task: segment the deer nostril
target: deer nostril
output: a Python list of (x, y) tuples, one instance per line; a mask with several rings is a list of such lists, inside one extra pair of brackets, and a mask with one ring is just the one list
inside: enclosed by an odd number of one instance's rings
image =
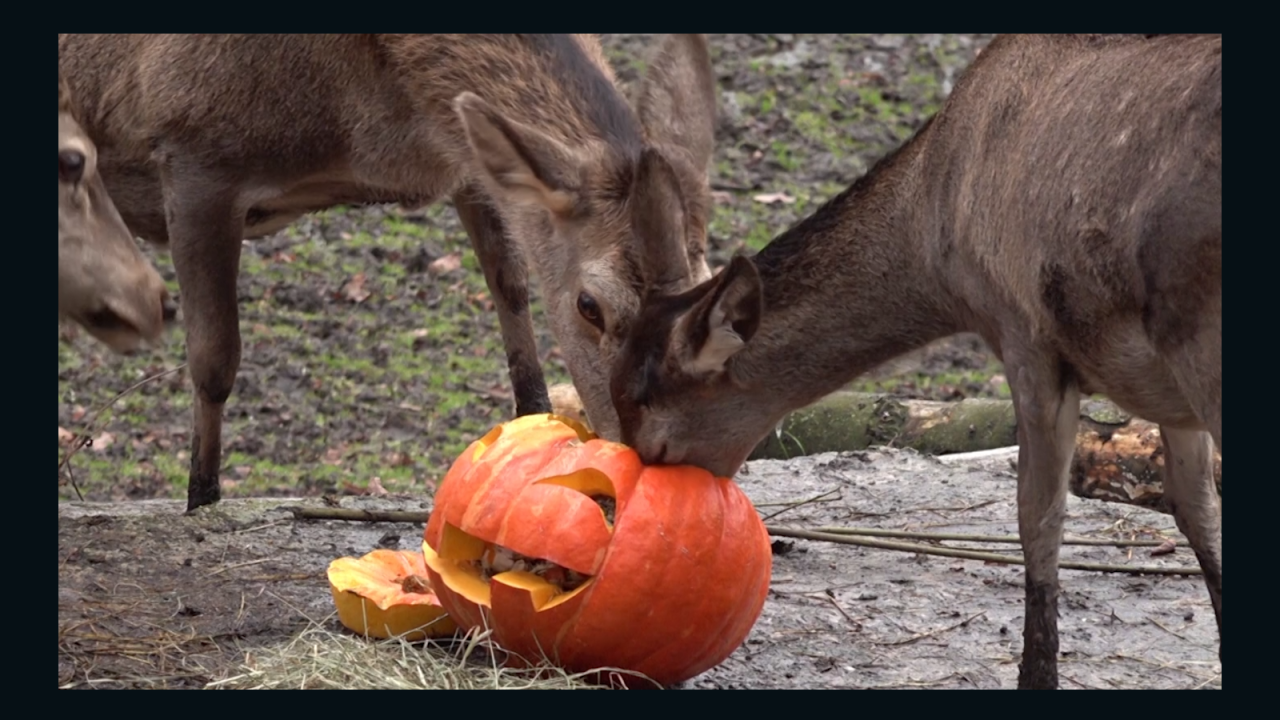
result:
[(86, 317), (86, 321), (94, 327), (103, 330), (119, 330), (133, 327), (130, 323), (109, 308), (104, 308), (91, 312)]
[(162, 298), (162, 316), (165, 323), (173, 322), (176, 319), (178, 308), (177, 306), (167, 295)]

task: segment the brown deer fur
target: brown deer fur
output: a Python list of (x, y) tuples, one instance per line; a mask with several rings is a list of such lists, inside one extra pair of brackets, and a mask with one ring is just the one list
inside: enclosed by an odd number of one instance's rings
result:
[(157, 340), (175, 311), (161, 276), (140, 251), (112, 201), (99, 174), (96, 148), (77, 120), (70, 86), (59, 76), (59, 247), (58, 302), (59, 317), (72, 320), (117, 353), (128, 353)]
[(1221, 450), (1221, 221), (1221, 37), (1002, 36), (995, 39), (964, 74), (940, 112), (910, 140), (845, 191), (749, 259), (740, 256), (714, 278), (687, 292), (648, 298), (612, 373), (611, 388), (626, 441), (648, 462), (692, 463), (729, 477), (784, 415), (819, 398), (886, 360), (960, 330), (980, 333), (1004, 364), (1018, 417), (1018, 526), (1026, 559), (1026, 616), (1019, 688), (1056, 688), (1058, 560), (1080, 394), (1104, 393), (1133, 413), (1160, 424), (1165, 451), (1166, 489), (1178, 524), (1198, 556), (1221, 631), (1221, 507), (1212, 482), (1212, 439)]
[(484, 35), (59, 35), (60, 66), (83, 104), (86, 127), (100, 148), (101, 170), (129, 227), (150, 241), (170, 243), (181, 290), (191, 376), (197, 393), (188, 508), (217, 501), (222, 409), (233, 386), (240, 358), (236, 281), (241, 240), (276, 232), (306, 212), (342, 204), (395, 202), (413, 208), (450, 195), (474, 245), (498, 310), (519, 415), (551, 410), (528, 311), (526, 253), (542, 281), (548, 318), (594, 426), (605, 436), (617, 436), (617, 421), (608, 395), (607, 369), (646, 288), (684, 289), (710, 276), (704, 257), (709, 194), (705, 172), (713, 148), (714, 80), (704, 37), (672, 36), (661, 43), (641, 84), (635, 109), (626, 104), (595, 36)]

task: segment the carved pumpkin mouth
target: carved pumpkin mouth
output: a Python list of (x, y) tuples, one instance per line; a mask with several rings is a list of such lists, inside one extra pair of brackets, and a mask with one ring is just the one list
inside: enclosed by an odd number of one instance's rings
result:
[[(535, 611), (550, 610), (589, 589), (602, 564), (613, 532), (617, 509), (616, 491), (606, 474), (590, 467), (566, 475), (543, 478), (528, 487), (522, 497), (523, 516), (529, 520), (522, 532), (512, 532), (510, 522), (498, 531), (503, 537), (501, 544), (472, 535), (450, 523), (444, 524), (438, 553), (423, 542), (424, 561), (453, 589), (473, 603), (492, 608), (493, 584), (501, 584), (505, 589), (526, 594)], [(554, 517), (542, 517), (541, 509), (555, 507)]]

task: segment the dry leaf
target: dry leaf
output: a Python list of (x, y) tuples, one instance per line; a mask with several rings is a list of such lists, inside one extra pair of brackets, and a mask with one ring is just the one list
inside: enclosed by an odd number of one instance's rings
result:
[(383, 487), (378, 476), (372, 476), (368, 483), (368, 494), (374, 496), (384, 496), (390, 494)]
[(105, 431), (98, 436), (92, 439), (92, 449), (99, 452), (103, 451), (113, 443), (115, 438), (113, 434)]
[(1172, 539), (1166, 539), (1160, 547), (1155, 548), (1150, 551), (1150, 556), (1157, 556), (1169, 554), (1175, 552), (1176, 546), (1176, 542)]
[(428, 272), (433, 275), (442, 275), (457, 270), (461, 267), (461, 257), (460, 253), (451, 253), (437, 259), (429, 264), (427, 268)]
[(473, 305), (480, 307), (488, 311), (494, 310), (495, 305), (485, 292), (481, 292), (470, 296), (470, 300)]
[(87, 410), (83, 406), (75, 405), (72, 410), (71, 417), (72, 422), (79, 422), (87, 414)]
[(753, 200), (765, 204), (772, 204), (777, 202), (781, 202), (785, 204), (793, 204), (797, 199), (784, 193), (770, 193), (757, 195), (753, 196)]
[(356, 273), (348, 283), (344, 286), (343, 291), (347, 298), (358, 304), (368, 298), (372, 294), (364, 289), (365, 277), (364, 273)]
[(340, 465), (343, 460), (343, 456), (346, 450), (346, 445), (337, 447), (326, 450), (322, 459), (322, 462), (329, 465)]
[(390, 452), (386, 457), (386, 462), (393, 467), (401, 467), (413, 465), (413, 459), (407, 452)]
[(484, 395), (496, 400), (503, 401), (510, 400), (514, 397), (511, 390), (504, 383), (498, 383), (487, 388), (482, 388), (467, 384), (467, 388), (473, 392)]
[(60, 426), (58, 427), (58, 439), (60, 444), (69, 444), (75, 437), (74, 433)]
[(729, 192), (723, 191), (713, 191), (709, 194), (714, 202), (723, 203), (730, 203), (732, 200), (732, 196)]

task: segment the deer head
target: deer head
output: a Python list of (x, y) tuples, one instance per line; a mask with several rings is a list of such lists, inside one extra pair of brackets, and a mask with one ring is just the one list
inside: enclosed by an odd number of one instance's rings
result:
[(705, 260), (706, 228), (710, 203), (707, 170), (714, 144), (715, 98), (714, 81), (705, 40), (698, 36), (672, 36), (661, 46), (639, 88), (635, 111), (644, 134), (635, 141), (598, 141), (575, 147), (508, 117), (470, 91), (459, 94), (454, 103), (476, 163), (512, 237), (520, 239), (543, 284), (546, 311), (594, 430), (605, 438), (618, 438), (618, 427), (608, 388), (608, 370), (648, 291), (677, 292), (711, 276)]
[(715, 277), (678, 295), (650, 297), (612, 367), (610, 392), (619, 417), (622, 442), (633, 446), (647, 463), (695, 464), (723, 477), (732, 477), (758, 441), (782, 414), (771, 412), (768, 394), (744, 382), (733, 362), (737, 354), (756, 338), (764, 308), (761, 279), (752, 261), (739, 255)]
[(97, 150), (75, 118), (68, 84), (59, 77), (59, 239), (58, 316), (70, 318), (116, 352), (128, 353), (159, 337), (173, 312), (163, 280), (138, 248), (110, 198), (97, 171)]

